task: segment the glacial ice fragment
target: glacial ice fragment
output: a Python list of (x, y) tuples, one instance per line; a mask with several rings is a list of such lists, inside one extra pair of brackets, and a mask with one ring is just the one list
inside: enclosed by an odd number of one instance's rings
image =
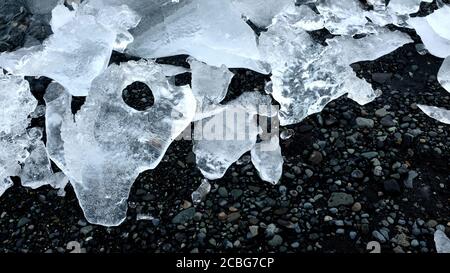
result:
[(426, 47), (430, 53), (438, 57), (443, 58), (450, 56), (450, 6), (447, 5), (435, 11), (431, 14), (425, 17), (417, 17), (411, 18), (408, 22), (416, 31), (421, 38)]
[(272, 67), (272, 96), (279, 102), (281, 107), (279, 115), (281, 125), (287, 125), (299, 122), (309, 115), (319, 112), (324, 108), (327, 103), (347, 93), (350, 98), (361, 104), (368, 103), (378, 96), (368, 83), (357, 77), (355, 72), (351, 69), (350, 64), (361, 61), (376, 59), (390, 52), (407, 43), (412, 42), (408, 35), (397, 31), (392, 32), (385, 30), (357, 39), (347, 36), (336, 37), (327, 41), (328, 47), (315, 42), (305, 30), (296, 26), (283, 14), (278, 14), (267, 32), (261, 34), (259, 47), (262, 55)]
[(450, 240), (443, 231), (437, 229), (434, 235), (434, 239), (437, 253), (450, 253)]
[(46, 76), (56, 81), (65, 87), (74, 96), (87, 96), (92, 80), (102, 72), (107, 66), (113, 49), (122, 50), (132, 41), (132, 37), (127, 30), (136, 26), (140, 19), (135, 13), (125, 6), (106, 6), (101, 9), (96, 9), (90, 6), (88, 2), (84, 2), (73, 11), (61, 4), (53, 9), (51, 23), (53, 34), (41, 45), (20, 49), (14, 52), (0, 54), (0, 66), (16, 75), (29, 76)]
[[(442, 64), (437, 77), (439, 82), (446, 90), (450, 92), (450, 21), (447, 19), (450, 18), (450, 5), (444, 5), (426, 17), (418, 17), (412, 18), (408, 21), (421, 38), (427, 49), (431, 54), (441, 58), (446, 58)], [(448, 110), (433, 106), (419, 105), (419, 108), (427, 115), (443, 123), (450, 124), (450, 111)]]
[(255, 146), (260, 129), (257, 123), (257, 115), (268, 116), (274, 113), (270, 97), (256, 92), (245, 92), (241, 96), (225, 105), (225, 107), (223, 111), (211, 117), (195, 122), (194, 127), (194, 142), (193, 151), (196, 156), (197, 166), (206, 178), (212, 180), (218, 179), (222, 177), (230, 166), (240, 158), (245, 153), (249, 151)]
[[(69, 98), (59, 87), (53, 87), (45, 98), (48, 102), (47, 111), (49, 123), (47, 135), (49, 142), (49, 153), (56, 162), (63, 165), (63, 169), (74, 188), (86, 218), (90, 223), (112, 226), (120, 224), (126, 217), (128, 195), (132, 184), (139, 174), (146, 170), (153, 169), (158, 165), (171, 142), (190, 124), (194, 117), (196, 102), (191, 90), (188, 86), (175, 86), (170, 84), (163, 73), (163, 68), (153, 62), (142, 61), (136, 62), (132, 61), (118, 65), (113, 64), (102, 74), (93, 81), (91, 92), (73, 120), (71, 112), (58, 107), (59, 102), (69, 109)], [(137, 80), (149, 86), (155, 99), (154, 105), (145, 111), (138, 111), (125, 104), (122, 98), (122, 90)], [(62, 149), (59, 153), (56, 149)]]
[(421, 105), (419, 104), (418, 106), (425, 114), (434, 119), (438, 121), (446, 124), (450, 124), (450, 110), (448, 110), (438, 107), (433, 106)]
[(191, 197), (194, 205), (198, 205), (206, 196), (210, 191), (211, 189), (211, 185), (208, 181), (207, 179), (202, 179), (200, 186), (191, 194)]
[(220, 67), (214, 67), (203, 63), (189, 57), (188, 61), (191, 67), (192, 73), (192, 90), (197, 99), (199, 106), (203, 106), (213, 104), (218, 104), (225, 98), (228, 88), (229, 84), (230, 84), (234, 74), (227, 69), (224, 65)]
[(0, 175), (0, 179), (3, 189), (11, 185), (9, 176), (19, 176), (23, 186), (34, 188), (49, 184), (55, 188), (60, 188), (65, 185), (63, 173), (54, 174), (51, 167), (44, 144), (41, 139), (42, 135), (42, 130), (38, 128), (32, 128), (27, 130), (30, 120), (29, 116), (36, 111), (37, 105), (37, 101), (31, 94), (28, 82), (20, 77), (1, 74), (0, 75)]
[[(230, 1), (208, 0), (187, 0), (176, 2), (160, 0), (151, 3), (135, 0), (131, 1), (119, 0), (113, 0), (113, 3), (123, 3), (128, 5), (143, 17), (142, 22), (132, 31), (135, 41), (128, 46), (128, 53), (145, 58), (156, 58), (184, 54), (189, 55), (212, 66), (218, 66), (225, 65), (230, 68), (246, 68), (263, 73), (269, 73), (268, 69), (260, 59), (256, 44), (256, 37), (254, 32), (241, 17), (240, 13), (233, 8)], [(97, 2), (102, 0), (93, 0)]]
[(31, 150), (29, 155), (24, 162), (24, 165), (19, 175), (20, 177), (22, 186), (27, 187), (34, 189), (38, 188), (45, 185), (49, 185), (56, 189), (64, 189), (68, 181), (67, 177), (61, 172), (55, 173), (52, 171), (51, 164), (46, 151), (44, 143), (40, 139), (33, 139), (30, 145), (29, 149)]
[(195, 120), (199, 120), (212, 115), (222, 110), (222, 107), (218, 105), (225, 97), (234, 74), (231, 72), (223, 65), (219, 67), (210, 66), (202, 62), (201, 62), (189, 57), (188, 61), (191, 67), (192, 79), (191, 83), (192, 87), (192, 91), (197, 101), (197, 108)]
[(439, 82), (443, 87), (445, 89), (449, 92), (450, 92), (450, 57), (449, 55), (444, 61), (438, 73), (438, 74), (437, 78)]
[(26, 135), (26, 129), (30, 123), (29, 114), (37, 107), (37, 100), (31, 95), (28, 82), (21, 77), (5, 75), (0, 71), (0, 174), (1, 188), (0, 193), (2, 193), (11, 185), (10, 176), (17, 176), (20, 172), (21, 167), (20, 164), (24, 162), (29, 155), (27, 149), (29, 145), (29, 140)]
[(69, 122), (73, 117), (71, 111), (71, 95), (59, 84), (52, 81), (47, 88), (44, 98), (46, 105), (46, 128), (47, 140), (46, 144), (47, 152), (50, 158), (64, 173), (69, 174), (65, 167), (64, 148), (64, 142), (61, 135), (62, 124), (64, 121)]
[(282, 175), (283, 159), (281, 152), (281, 148), (279, 144), (279, 138), (278, 134), (272, 134), (269, 139), (259, 142), (255, 144), (251, 151), (251, 159), (253, 164), (257, 170), (262, 180), (266, 181), (273, 184), (277, 184), (280, 179)]

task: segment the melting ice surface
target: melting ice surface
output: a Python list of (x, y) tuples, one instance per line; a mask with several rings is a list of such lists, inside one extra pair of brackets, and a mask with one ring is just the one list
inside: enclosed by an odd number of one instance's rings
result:
[[(282, 177), (283, 161), (278, 130), (267, 131), (264, 122), (279, 122), (283, 125), (295, 124), (312, 114), (321, 111), (327, 103), (345, 94), (359, 104), (369, 103), (378, 95), (369, 83), (357, 77), (350, 65), (357, 62), (374, 60), (412, 41), (408, 35), (399, 31), (390, 31), (385, 26), (389, 24), (415, 29), (430, 53), (445, 59), (438, 75), (438, 82), (450, 92), (450, 7), (443, 5), (427, 17), (414, 17), (420, 6), (422, 0), (367, 0), (372, 9), (368, 10), (357, 0), (334, 1), (330, 0), (179, 0), (86, 0), (70, 9), (57, 0), (26, 0), (29, 10), (36, 14), (52, 14), (51, 25), (53, 33), (43, 44), (0, 54), (0, 66), (13, 75), (0, 75), (0, 195), (12, 184), (10, 176), (20, 176), (22, 185), (35, 188), (46, 184), (61, 190), (70, 179), (88, 222), (109, 226), (119, 225), (126, 217), (128, 195), (135, 178), (143, 171), (156, 168), (171, 143), (187, 127), (194, 123), (193, 149), (198, 167), (205, 178), (214, 180), (223, 177), (227, 170), (246, 153), (250, 153), (251, 161), (262, 180), (276, 185)], [(228, 68), (245, 68), (271, 75), (272, 82), (267, 85), (266, 95), (259, 91), (239, 90), (243, 93), (234, 100), (223, 103), (234, 75)], [(134, 110), (122, 100), (122, 90), (137, 80), (149, 86), (155, 98), (155, 105), (143, 111)], [(157, 64), (151, 60), (132, 61), (108, 66), (113, 49), (143, 58), (156, 58), (184, 54), (188, 55), (189, 68)], [(53, 80), (45, 94), (45, 106), (38, 106), (23, 76), (47, 76)], [(450, 124), (450, 111), (436, 107), (420, 105), (421, 109), (431, 117)], [(42, 141), (42, 128), (29, 128), (30, 117), (39, 115), (45, 110), (47, 144)], [(192, 195), (194, 203), (200, 202), (210, 190), (211, 184), (205, 179)], [(309, 32), (325, 28), (336, 37), (321, 43), (312, 38)], [(86, 102), (74, 116), (71, 110), (72, 95), (87, 96)], [(192, 73), (191, 86), (176, 86), (174, 76), (183, 73)], [(48, 157), (64, 172), (54, 174)], [(442, 234), (437, 234), (440, 250), (445, 244)], [(247, 21), (263, 30), (258, 36)], [(274, 98), (281, 107), (279, 111), (272, 106)], [(292, 133), (289, 129), (281, 137), (286, 140)]]

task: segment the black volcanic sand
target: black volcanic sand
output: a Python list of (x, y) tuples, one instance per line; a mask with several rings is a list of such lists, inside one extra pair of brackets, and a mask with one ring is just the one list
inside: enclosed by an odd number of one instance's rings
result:
[[(364, 253), (369, 242), (378, 240), (384, 252), (409, 252), (420, 253), (435, 252), (433, 233), (438, 228), (450, 230), (449, 149), (450, 127), (427, 117), (416, 107), (419, 103), (450, 108), (450, 96), (435, 79), (442, 60), (429, 55), (420, 55), (413, 44), (409, 44), (373, 62), (353, 64), (353, 69), (362, 77), (382, 91), (382, 95), (369, 105), (361, 106), (344, 97), (330, 103), (322, 113), (311, 116), (299, 124), (282, 129), (292, 129), (296, 132), (290, 139), (280, 141), (285, 159), (283, 176), (279, 185), (273, 186), (262, 181), (246, 155), (244, 159), (231, 167), (222, 179), (212, 182), (212, 191), (200, 205), (192, 207), (190, 195), (200, 184), (202, 176), (196, 167), (191, 141), (177, 141), (172, 144), (160, 165), (154, 170), (141, 174), (133, 186), (129, 200), (128, 218), (121, 226), (109, 228), (87, 224), (71, 186), (66, 187), (66, 197), (59, 197), (56, 190), (46, 187), (35, 190), (21, 187), (19, 179), (0, 199), (0, 252), (71, 252), (67, 248), (68, 243), (78, 242), (83, 252), (223, 252), (246, 253), (291, 252)], [(0, 50), (7, 51), (22, 46), (27, 39), (45, 38), (51, 31), (14, 5), (14, 0), (0, 5), (0, 31)], [(269, 77), (237, 69), (226, 100), (231, 100), (246, 90), (262, 90)], [(42, 98), (50, 79), (27, 78), (30, 82), (33, 94), (43, 103)], [(124, 95), (129, 103), (141, 108), (142, 95), (129, 89)], [(162, 59), (158, 62), (186, 65), (184, 55), (176, 58)], [(115, 53), (111, 62), (127, 61), (134, 58)], [(176, 77), (177, 84), (189, 84), (190, 74)], [(84, 98), (75, 98), (73, 106), (75, 113), (84, 102)], [(138, 214), (154, 216), (157, 220), (136, 220)], [(405, 187), (405, 180), (415, 175), (412, 189)], [(31, 126), (44, 126), (45, 119), (34, 119)], [(314, 34), (319, 39), (326, 37), (327, 33), (319, 32)], [(18, 21), (22, 27), (5, 20), (5, 18)], [(423, 5), (423, 10), (433, 9), (434, 5)], [(421, 40), (409, 31), (417, 44)], [(142, 90), (142, 86), (136, 85), (137, 90)]]

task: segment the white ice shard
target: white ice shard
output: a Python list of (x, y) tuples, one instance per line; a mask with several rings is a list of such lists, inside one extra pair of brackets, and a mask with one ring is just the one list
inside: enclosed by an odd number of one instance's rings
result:
[(192, 90), (197, 101), (197, 108), (195, 120), (199, 120), (210, 116), (223, 110), (221, 105), (219, 105), (225, 97), (234, 74), (231, 72), (223, 65), (219, 67), (210, 66), (204, 63), (189, 57), (188, 61), (191, 68), (192, 78), (191, 82)]
[(446, 124), (450, 124), (450, 110), (447, 110), (439, 107), (423, 105), (419, 104), (418, 106), (425, 114), (434, 119), (438, 121)]
[(211, 180), (218, 179), (222, 177), (230, 166), (240, 158), (245, 153), (249, 151), (255, 146), (260, 129), (258, 128), (257, 119), (257, 115), (267, 116), (276, 112), (272, 110), (271, 97), (255, 92), (245, 92), (241, 96), (227, 104), (223, 111), (209, 118), (195, 122), (194, 127), (194, 142), (193, 151), (196, 156), (197, 166), (205, 177)]
[(78, 96), (87, 96), (93, 79), (106, 69), (113, 49), (122, 50), (132, 41), (132, 37), (127, 30), (136, 26), (140, 18), (126, 6), (106, 6), (101, 9), (92, 8), (86, 1), (72, 11), (61, 4), (55, 7), (52, 12), (52, 19), (51, 24), (53, 33), (42, 45), (20, 49), (14, 52), (0, 54), (0, 66), (16, 75), (29, 76), (46, 76), (56, 81), (62, 85), (72, 94)]
[(450, 56), (444, 60), (444, 61), (438, 73), (438, 77), (437, 78), (439, 82), (443, 87), (445, 89), (449, 92), (450, 92)]
[(263, 28), (268, 26), (272, 23), (272, 19), (279, 13), (287, 7), (290, 6), (294, 6), (296, 0), (279, 0), (275, 1), (271, 0), (231, 0), (234, 7), (236, 9), (246, 18), (259, 27)]
[[(231, 6), (231, 1), (211, 0), (186, 0), (175, 2), (168, 0), (160, 0), (151, 2), (138, 0), (127, 1), (123, 0), (110, 0), (108, 4), (126, 4), (143, 17), (142, 22), (132, 32), (135, 40), (128, 48), (128, 53), (145, 58), (154, 58), (185, 54), (190, 55), (198, 60), (214, 66), (226, 65), (231, 68), (247, 68), (258, 72), (269, 73), (268, 68), (261, 62), (256, 43), (256, 35), (247, 23), (241, 18), (241, 14)], [(105, 0), (93, 0), (93, 3), (101, 2)]]
[(251, 159), (253, 164), (257, 170), (262, 180), (266, 181), (272, 184), (277, 184), (282, 176), (283, 158), (281, 152), (281, 148), (279, 144), (279, 134), (272, 134), (269, 139), (259, 142), (255, 144), (251, 151)]
[(211, 189), (211, 185), (207, 179), (202, 179), (200, 186), (191, 194), (191, 197), (194, 205), (198, 205), (206, 196), (210, 191)]
[(437, 229), (434, 235), (434, 239), (437, 253), (450, 253), (450, 240), (443, 231)]
[(281, 125), (287, 125), (299, 122), (309, 115), (319, 112), (324, 108), (327, 103), (347, 93), (350, 98), (362, 104), (368, 103), (377, 96), (375, 92), (367, 82), (357, 77), (350, 64), (361, 61), (376, 59), (390, 52), (407, 43), (412, 42), (408, 35), (397, 31), (379, 30), (378, 34), (371, 34), (359, 39), (355, 39), (348, 36), (337, 37), (327, 41), (328, 46), (324, 46), (314, 41), (306, 31), (296, 26), (285, 15), (279, 14), (267, 31), (261, 34), (259, 48), (272, 68), (272, 96), (279, 102), (281, 107), (279, 115)]
[[(153, 169), (158, 165), (172, 141), (188, 126), (193, 119), (195, 112), (196, 101), (189, 86), (175, 86), (170, 84), (164, 74), (163, 68), (153, 62), (142, 61), (132, 62), (109, 66), (106, 71), (93, 81), (91, 92), (82, 108), (77, 112), (74, 118), (69, 110), (70, 99), (59, 86), (54, 86), (46, 97), (47, 103), (47, 134), (49, 154), (54, 161), (60, 165), (72, 184), (88, 222), (109, 226), (119, 225), (126, 217), (128, 195), (132, 184), (139, 174), (146, 170)], [(122, 98), (122, 91), (131, 84), (138, 81), (144, 83), (151, 88), (155, 101), (154, 105), (145, 111), (137, 111), (126, 104)]]
[(421, 38), (427, 49), (430, 53), (438, 57), (443, 58), (450, 56), (450, 6), (445, 5), (431, 14), (425, 17), (417, 17), (411, 18), (408, 22), (416, 31)]

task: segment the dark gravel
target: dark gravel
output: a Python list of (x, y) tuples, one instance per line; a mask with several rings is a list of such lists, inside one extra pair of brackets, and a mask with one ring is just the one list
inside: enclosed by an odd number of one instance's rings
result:
[[(254, 253), (281, 252), (367, 252), (366, 245), (373, 240), (381, 243), (382, 252), (409, 252), (420, 253), (435, 252), (433, 234), (439, 224), (450, 233), (449, 184), (450, 127), (426, 117), (416, 106), (420, 103), (450, 108), (450, 95), (437, 83), (436, 76), (442, 60), (429, 55), (418, 55), (414, 44), (410, 44), (374, 62), (353, 64), (353, 68), (357, 73), (383, 92), (382, 96), (366, 106), (360, 106), (345, 97), (330, 103), (322, 113), (310, 117), (301, 123), (284, 129), (292, 129), (296, 132), (291, 138), (281, 141), (285, 161), (283, 177), (279, 185), (273, 186), (261, 181), (246, 155), (238, 164), (234, 164), (222, 179), (213, 182), (212, 191), (200, 205), (192, 207), (190, 195), (198, 186), (202, 177), (196, 167), (190, 141), (178, 141), (173, 143), (158, 168), (141, 174), (133, 186), (129, 200), (128, 218), (121, 226), (109, 228), (91, 225), (85, 221), (72, 188), (68, 185), (66, 197), (58, 197), (56, 191), (48, 187), (33, 190), (19, 186), (19, 181), (0, 198), (0, 252), (71, 252), (73, 245), (79, 244), (82, 252), (231, 252)], [(14, 5), (14, 0), (0, 4), (0, 11), (10, 10), (24, 26), (20, 27), (8, 21), (10, 17), (0, 15), (0, 51), (22, 47), (27, 37), (33, 37), (33, 21), (27, 13)], [(237, 97), (244, 90), (262, 90), (267, 77), (246, 70), (232, 70), (237, 74), (231, 85), (227, 100)], [(42, 95), (50, 80), (29, 78), (33, 93), (42, 102)], [(184, 57), (159, 60), (163, 63), (183, 63)], [(114, 54), (112, 62), (128, 61), (128, 56)], [(179, 84), (189, 83), (190, 78), (188, 74), (176, 78)], [(83, 103), (83, 98), (76, 98), (73, 111)], [(43, 118), (33, 121), (33, 126), (44, 126)], [(151, 215), (154, 219), (136, 220)], [(411, 32), (417, 44), (419, 39)]]

